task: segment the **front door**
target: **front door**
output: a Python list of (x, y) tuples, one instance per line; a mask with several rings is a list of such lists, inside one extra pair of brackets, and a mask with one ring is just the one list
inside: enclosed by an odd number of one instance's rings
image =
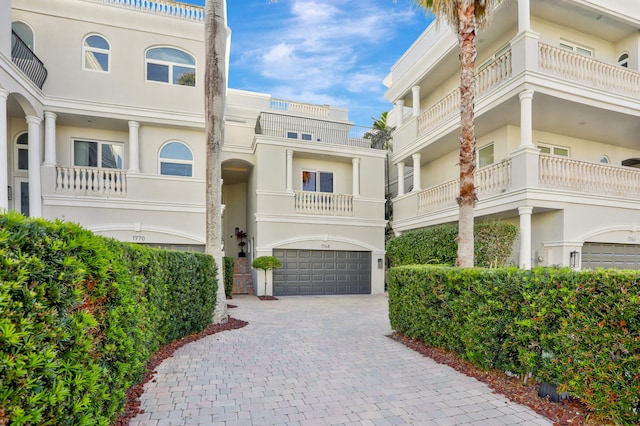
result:
[(29, 216), (29, 184), (27, 178), (16, 178), (14, 187), (16, 194), (14, 194), (15, 203), (14, 210), (21, 212), (24, 216)]

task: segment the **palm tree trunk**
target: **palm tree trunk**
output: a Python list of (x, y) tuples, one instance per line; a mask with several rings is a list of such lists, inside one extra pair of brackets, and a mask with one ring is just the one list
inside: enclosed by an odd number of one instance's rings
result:
[(206, 144), (206, 253), (213, 257), (217, 270), (217, 285), (216, 302), (212, 322), (217, 323), (225, 323), (228, 319), (226, 299), (223, 277), (221, 225), (222, 221), (221, 180), (221, 147), (223, 135), (223, 121), (226, 91), (226, 43), (227, 35), (224, 16), (225, 10), (225, 0), (206, 0), (205, 15), (205, 98)]
[(459, 209), (459, 229), (458, 240), (457, 265), (463, 267), (474, 267), (474, 206), (476, 198), (476, 192), (474, 184), (475, 158), (474, 102), (475, 94), (475, 63), (476, 53), (475, 38), (477, 26), (475, 15), (475, 6), (473, 0), (461, 0), (458, 5), (459, 24), (458, 37), (460, 48), (461, 72), (461, 84), (460, 88), (461, 104), (461, 127), (459, 160), (460, 164), (460, 195), (458, 199)]

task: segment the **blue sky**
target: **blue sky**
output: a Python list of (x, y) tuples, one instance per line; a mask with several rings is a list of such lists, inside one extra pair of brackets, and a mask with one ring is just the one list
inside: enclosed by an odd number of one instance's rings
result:
[[(349, 109), (349, 119), (359, 126), (370, 126), (373, 118), (392, 107), (384, 98), (385, 87), (382, 83), (392, 66), (432, 20), (410, 0), (279, 0), (276, 4), (265, 0), (227, 0), (228, 23), (232, 33), (228, 84), (230, 88), (266, 93), (276, 98), (318, 104), (324, 104)], [(204, 5), (204, 0), (181, 0), (186, 3)]]

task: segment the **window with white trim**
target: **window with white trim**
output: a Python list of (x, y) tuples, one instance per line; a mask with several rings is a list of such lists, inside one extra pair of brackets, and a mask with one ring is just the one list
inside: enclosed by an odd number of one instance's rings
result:
[(547, 144), (538, 144), (536, 148), (539, 148), (541, 153), (553, 155), (558, 156), (569, 157), (569, 148)]
[(566, 50), (569, 50), (582, 55), (591, 57), (594, 56), (594, 49), (571, 42), (565, 40), (561, 40), (559, 44), (560, 47)]
[(21, 133), (16, 139), (15, 156), (15, 162), (16, 170), (21, 170), (25, 171), (28, 170), (28, 133)]
[(478, 150), (478, 164), (479, 168), (482, 168), (494, 164), (494, 143), (489, 144), (484, 146)]
[(302, 170), (302, 190), (305, 191), (318, 192), (333, 193), (333, 173), (331, 172), (312, 171), (308, 170)]
[(122, 143), (105, 142), (99, 141), (73, 140), (73, 151), (74, 165), (84, 167), (94, 167), (118, 169), (123, 169), (124, 163), (123, 159), (124, 147)]
[(176, 141), (167, 142), (160, 150), (159, 155), (159, 171), (161, 175), (180, 176), (184, 176), (189, 177), (193, 176), (193, 154), (191, 150), (186, 144)]
[(94, 34), (86, 37), (83, 41), (83, 69), (95, 71), (108, 72), (110, 68), (110, 46), (108, 41), (104, 37)]
[(477, 72), (479, 72), (483, 70), (489, 66), (492, 62), (506, 53), (511, 49), (511, 47), (510, 43), (508, 43), (499, 49), (492, 55), (484, 61), (481, 65), (477, 67)]
[(32, 50), (30, 51), (34, 51), (34, 33), (31, 27), (25, 23), (18, 21), (14, 21), (12, 24), (12, 29), (24, 43)]
[(300, 132), (294, 131), (287, 131), (286, 133), (286, 137), (290, 139), (297, 139), (309, 141), (313, 140), (312, 135), (309, 133)]
[(622, 67), (628, 68), (629, 62), (629, 55), (627, 52), (623, 52), (625, 53), (620, 54), (618, 58), (618, 65)]
[(603, 164), (609, 164), (610, 162), (610, 160), (608, 156), (604, 155), (600, 158), (599, 162)]
[(196, 66), (195, 58), (187, 52), (173, 48), (165, 47), (148, 49), (145, 56), (146, 68), (146, 80), (185, 86), (195, 86), (196, 82)]

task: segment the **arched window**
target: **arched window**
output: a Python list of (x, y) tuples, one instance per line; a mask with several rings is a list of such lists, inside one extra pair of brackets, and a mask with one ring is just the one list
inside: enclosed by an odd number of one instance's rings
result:
[(188, 53), (174, 48), (163, 47), (150, 49), (146, 52), (146, 81), (152, 81), (163, 82), (176, 85), (191, 86), (195, 86), (196, 78), (195, 58)]
[(183, 143), (175, 141), (173, 141), (166, 144), (161, 148), (159, 156), (159, 170), (161, 175), (184, 176), (193, 177), (193, 155), (191, 149)]
[(19, 135), (16, 140), (15, 155), (16, 158), (15, 161), (16, 170), (21, 170), (25, 171), (28, 170), (28, 133), (25, 132)]
[(12, 29), (24, 43), (32, 50), (30, 51), (34, 51), (34, 35), (33, 30), (25, 23), (17, 21), (12, 22)]
[(609, 164), (610, 162), (609, 157), (605, 155), (604, 155), (600, 158), (599, 162), (603, 164)]
[(626, 68), (628, 67), (629, 59), (629, 54), (625, 52), (625, 53), (620, 54), (620, 55), (618, 58), (618, 65), (619, 65)]
[(96, 34), (85, 37), (83, 44), (83, 69), (90, 70), (108, 72), (110, 68), (110, 46), (107, 40), (101, 36)]

